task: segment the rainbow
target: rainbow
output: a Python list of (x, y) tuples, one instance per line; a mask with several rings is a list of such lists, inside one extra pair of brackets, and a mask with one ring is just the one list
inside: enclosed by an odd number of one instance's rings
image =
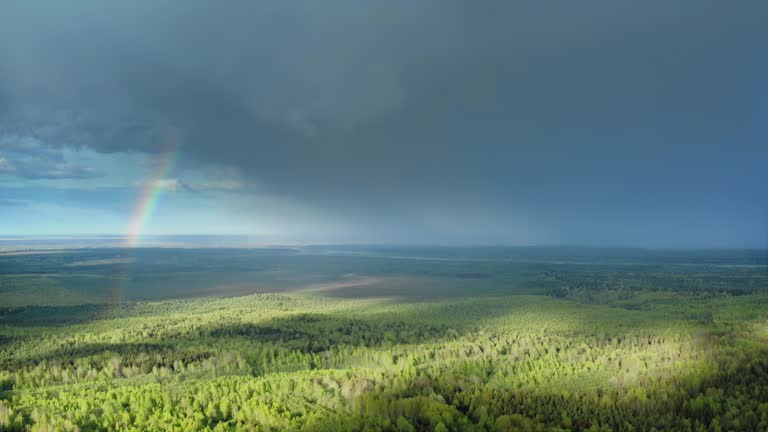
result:
[[(162, 190), (167, 187), (166, 178), (171, 172), (178, 158), (179, 134), (174, 132), (167, 136), (164, 143), (164, 150), (150, 176), (143, 185), (138, 199), (133, 208), (128, 228), (122, 240), (122, 246), (128, 248), (134, 248), (139, 245), (145, 229), (156, 209)], [(115, 282), (111, 290), (112, 305), (117, 308), (122, 302), (125, 289), (130, 277), (131, 261), (130, 260), (122, 265), (114, 276)]]
[(176, 133), (166, 139), (165, 149), (157, 165), (148, 179), (144, 184), (138, 199), (133, 209), (129, 225), (124, 237), (123, 245), (126, 247), (134, 247), (139, 245), (144, 231), (156, 209), (162, 191), (167, 187), (166, 178), (172, 170), (178, 157), (178, 144), (179, 140)]

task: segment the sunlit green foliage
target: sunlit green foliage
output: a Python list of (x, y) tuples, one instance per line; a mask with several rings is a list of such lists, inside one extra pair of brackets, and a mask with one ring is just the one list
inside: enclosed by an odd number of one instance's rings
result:
[[(295, 430), (440, 431), (677, 430), (694, 431), (763, 430), (768, 429), (768, 298), (760, 285), (742, 296), (723, 291), (629, 289), (605, 286), (590, 288), (609, 296), (604, 302), (572, 295), (565, 298), (513, 293), (421, 298), (377, 297), (339, 298), (324, 290), (292, 291), (235, 297), (50, 307), (31, 306), (5, 310), (0, 326), (0, 430)], [(573, 279), (573, 269), (559, 268), (560, 274)], [(474, 279), (465, 282), (469, 291)]]

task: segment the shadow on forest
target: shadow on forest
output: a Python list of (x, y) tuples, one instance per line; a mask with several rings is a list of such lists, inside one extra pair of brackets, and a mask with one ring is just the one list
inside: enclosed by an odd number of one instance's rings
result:
[[(27, 366), (33, 366), (45, 362), (55, 362), (65, 364), (74, 364), (77, 359), (92, 357), (97, 357), (104, 354), (118, 355), (124, 358), (126, 363), (131, 363), (132, 357), (143, 356), (151, 357), (157, 366), (166, 366), (172, 364), (174, 360), (181, 360), (185, 362), (198, 361), (210, 357), (210, 353), (197, 352), (181, 349), (176, 344), (170, 343), (88, 343), (84, 344), (58, 348), (41, 354), (26, 356), (14, 359), (3, 359), (0, 363), (1, 368), (15, 368)], [(170, 359), (167, 365), (165, 359)]]
[(4, 345), (9, 344), (15, 341), (17, 338), (12, 336), (0, 335), (0, 347), (2, 347)]
[[(256, 348), (253, 344), (265, 344), (288, 351), (304, 353), (319, 353), (343, 347), (357, 347), (374, 348), (398, 344), (407, 345), (442, 342), (457, 339), (487, 327), (489, 322), (506, 315), (522, 313), (531, 314), (546, 322), (554, 322), (565, 331), (591, 325), (590, 321), (602, 319), (602, 315), (568, 313), (567, 317), (560, 310), (550, 309), (552, 300), (542, 304), (527, 295), (511, 301), (490, 300), (478, 302), (450, 301), (428, 303), (412, 302), (393, 308), (382, 302), (381, 307), (354, 309), (347, 312), (313, 313), (288, 312), (266, 320), (253, 322), (230, 319), (224, 315), (214, 323), (199, 328), (192, 317), (171, 333), (167, 332), (164, 321), (150, 321), (141, 327), (141, 336), (136, 335), (142, 342), (113, 343), (74, 341), (68, 346), (59, 345), (45, 351), (38, 350), (28, 353), (16, 352), (3, 361), (3, 365), (32, 365), (45, 361), (72, 362), (77, 358), (97, 357), (107, 353), (125, 356), (141, 353), (168, 358), (183, 358), (185, 362), (202, 360), (221, 351)], [(89, 319), (100, 319), (99, 314), (108, 310), (110, 305), (85, 305), (68, 307), (28, 307), (6, 311), (2, 318), (6, 325), (22, 327), (40, 325), (42, 321), (49, 325), (61, 325), (85, 322)], [(624, 326), (615, 327), (620, 332), (629, 327), (636, 329), (641, 327), (653, 331), (653, 322), (625, 319)], [(0, 340), (6, 349), (13, 349), (20, 337), (8, 336)], [(559, 315), (547, 317), (546, 313), (551, 310)], [(666, 324), (656, 323), (660, 328)]]
[(91, 321), (103, 318), (104, 313), (114, 308), (114, 305), (106, 304), (82, 304), (70, 306), (24, 306), (13, 308), (0, 308), (0, 325), (5, 324), (20, 327), (31, 327), (62, 326), (85, 323)]
[(215, 337), (240, 337), (262, 342), (279, 344), (293, 350), (304, 352), (321, 352), (337, 346), (376, 347), (387, 344), (400, 344), (432, 342), (457, 337), (459, 333), (443, 324), (432, 324), (413, 322), (406, 322), (406, 318), (401, 316), (388, 320), (369, 320), (346, 318), (317, 314), (304, 314), (277, 318), (264, 323), (245, 323), (222, 326), (209, 330), (208, 335)]
[(159, 337), (151, 331), (145, 343), (76, 343), (70, 346), (63, 346), (41, 353), (26, 355), (20, 355), (0, 361), (0, 367), (33, 366), (45, 361), (49, 362), (72, 363), (78, 358), (96, 357), (108, 353), (120, 355), (128, 365), (132, 356), (147, 354), (161, 359), (156, 366), (167, 366), (162, 358), (180, 359), (185, 362), (200, 361), (217, 353), (227, 340), (240, 339), (245, 341), (271, 344), (286, 350), (307, 353), (320, 353), (339, 346), (372, 348), (393, 344), (411, 344), (435, 342), (453, 339), (460, 336), (462, 327), (450, 327), (444, 323), (431, 323), (429, 319), (432, 314), (446, 314), (446, 310), (436, 307), (428, 315), (415, 310), (410, 314), (378, 314), (372, 319), (353, 318), (322, 314), (292, 314), (257, 323), (246, 322), (221, 324), (208, 327), (196, 332)]

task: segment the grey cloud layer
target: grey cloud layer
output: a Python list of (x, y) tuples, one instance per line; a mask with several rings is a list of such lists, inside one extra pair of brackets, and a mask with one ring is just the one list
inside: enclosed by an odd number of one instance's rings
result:
[(60, 150), (41, 144), (37, 139), (15, 135), (0, 135), (0, 176), (18, 177), (26, 179), (86, 179), (102, 176), (101, 172), (89, 167), (81, 166), (66, 159)]
[[(164, 131), (172, 127), (184, 131), (183, 153), (195, 160), (235, 166), (274, 192), (304, 200), (316, 206), (337, 208), (371, 228), (389, 217), (394, 230), (403, 224), (428, 224), (433, 215), (452, 215), (450, 227), (485, 221), (491, 238), (538, 214), (573, 213), (550, 222), (573, 240), (585, 222), (609, 213), (618, 218), (650, 212), (648, 204), (685, 215), (678, 202), (683, 195), (694, 201), (688, 210), (697, 211), (698, 200), (723, 192), (721, 176), (748, 193), (759, 178), (758, 162), (766, 161), (764, 120), (768, 61), (764, 47), (768, 6), (765, 2), (654, 1), (520, 2), (400, 1), (302, 1), (224, 2), (182, 1), (86, 2), (4, 1), (0, 29), (0, 127), (13, 133), (32, 135), (52, 145), (88, 146), (99, 151), (160, 151)], [(765, 206), (738, 202), (735, 212), (765, 212)]]

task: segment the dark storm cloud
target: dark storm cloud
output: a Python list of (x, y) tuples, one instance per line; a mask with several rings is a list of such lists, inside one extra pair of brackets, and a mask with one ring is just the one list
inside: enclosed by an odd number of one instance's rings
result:
[[(698, 215), (700, 228), (720, 225), (734, 215), (746, 220), (742, 238), (757, 229), (764, 231), (765, 201), (755, 199), (766, 161), (764, 104), (766, 99), (768, 3), (760, 1), (728, 2), (597, 1), (582, 2), (336, 1), (203, 2), (199, 1), (72, 2), (4, 1), (0, 22), (0, 125), (8, 133), (31, 135), (53, 146), (87, 146), (100, 151), (161, 151), (164, 134), (171, 128), (183, 131), (183, 154), (189, 159), (235, 166), (270, 191), (321, 207), (336, 208), (365, 227), (398, 230), (407, 224), (427, 229), (434, 220), (449, 215), (445, 230), (460, 230), (459, 240), (472, 240), (473, 224), (484, 224), (485, 241), (514, 239), (503, 234), (526, 218), (544, 221), (557, 240), (607, 242), (643, 239), (645, 231), (666, 229)], [(597, 239), (595, 224), (617, 222), (626, 227), (623, 233)]]

